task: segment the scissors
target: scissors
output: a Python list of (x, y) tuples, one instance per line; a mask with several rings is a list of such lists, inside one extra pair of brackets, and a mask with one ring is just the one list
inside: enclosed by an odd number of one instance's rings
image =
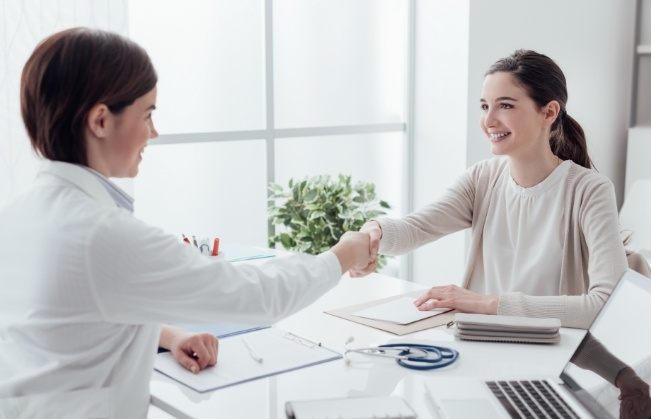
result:
[(394, 343), (375, 346), (350, 349), (346, 349), (344, 355), (351, 353), (359, 353), (365, 355), (392, 358), (396, 360), (397, 364), (405, 368), (416, 370), (428, 370), (442, 368), (455, 362), (460, 354), (454, 349), (432, 345), (401, 343)]

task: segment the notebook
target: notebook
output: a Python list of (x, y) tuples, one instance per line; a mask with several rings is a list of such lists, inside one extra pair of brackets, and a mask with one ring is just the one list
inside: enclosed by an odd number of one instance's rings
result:
[(457, 313), (454, 318), (456, 325), (455, 336), (460, 339), (469, 340), (499, 342), (530, 343), (557, 343), (561, 340), (559, 330), (561, 326), (560, 320), (555, 318), (537, 318), (513, 316), (491, 315), (463, 313)]

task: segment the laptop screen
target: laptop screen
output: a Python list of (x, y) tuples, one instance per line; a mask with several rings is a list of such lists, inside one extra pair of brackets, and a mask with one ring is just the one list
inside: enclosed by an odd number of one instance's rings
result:
[(622, 278), (590, 328), (584, 339), (563, 371), (561, 378), (575, 396), (597, 417), (630, 418), (651, 418), (651, 400), (649, 390), (651, 379), (651, 280), (632, 271), (628, 271)]

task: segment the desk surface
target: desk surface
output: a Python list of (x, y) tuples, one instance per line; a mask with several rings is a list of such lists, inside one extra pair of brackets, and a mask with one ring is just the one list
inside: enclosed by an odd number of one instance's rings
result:
[(176, 417), (207, 418), (260, 418), (285, 419), (284, 406), (286, 401), (293, 400), (371, 395), (375, 396), (396, 395), (403, 397), (417, 411), (419, 419), (435, 417), (434, 410), (425, 397), (424, 381), (454, 377), (519, 378), (525, 377), (557, 376), (584, 335), (585, 331), (573, 329), (561, 329), (561, 343), (557, 345), (535, 345), (457, 341), (446, 327), (427, 330), (401, 337), (325, 314), (324, 310), (342, 307), (424, 288), (422, 284), (412, 283), (381, 275), (375, 274), (360, 279), (344, 277), (336, 287), (307, 308), (276, 324), (280, 328), (309, 339), (342, 353), (346, 339), (351, 335), (355, 339), (351, 347), (381, 344), (391, 340), (408, 341), (425, 341), (455, 348), (461, 353), (457, 363), (440, 370), (426, 371), (414, 371), (399, 367), (391, 360), (354, 356), (351, 365), (339, 360), (208, 393), (201, 394), (155, 371), (151, 381), (151, 399), (153, 405)]

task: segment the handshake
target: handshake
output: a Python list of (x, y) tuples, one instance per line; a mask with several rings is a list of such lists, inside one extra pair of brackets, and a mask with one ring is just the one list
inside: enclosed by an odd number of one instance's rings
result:
[(375, 271), (377, 263), (380, 240), (382, 236), (382, 231), (380, 225), (375, 221), (369, 221), (357, 232), (348, 232), (344, 233), (337, 244), (330, 249), (338, 258), (342, 269), (342, 273), (349, 271), (351, 277), (359, 277), (367, 275)]

